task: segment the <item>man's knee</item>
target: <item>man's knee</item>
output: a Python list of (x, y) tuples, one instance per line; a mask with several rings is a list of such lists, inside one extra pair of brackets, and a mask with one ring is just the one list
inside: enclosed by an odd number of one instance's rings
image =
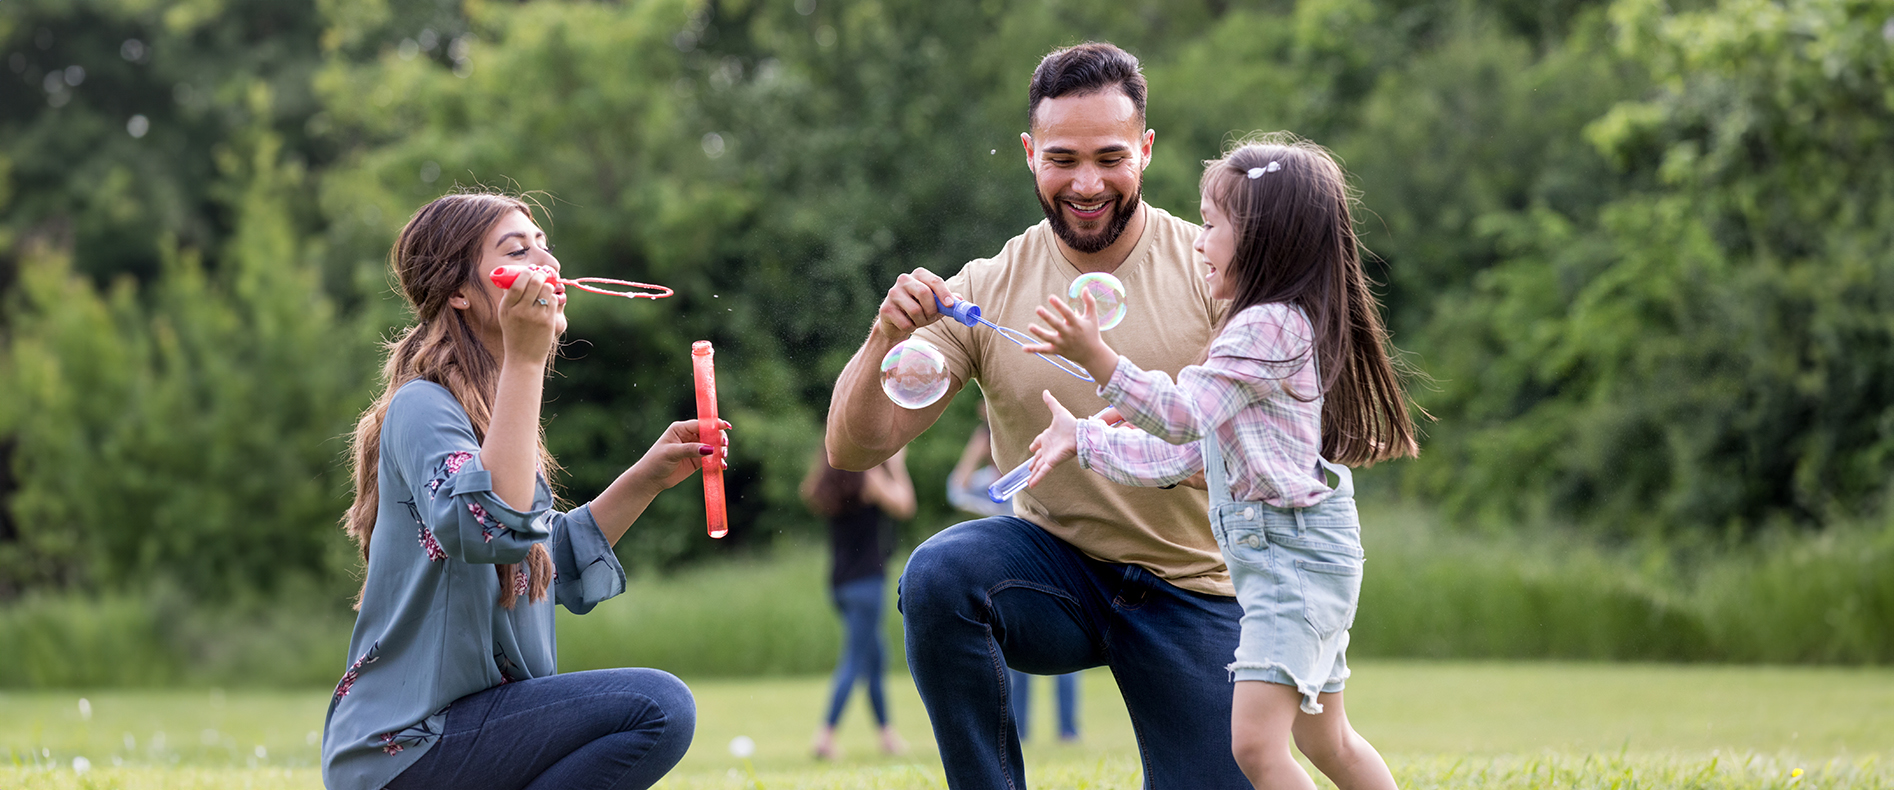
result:
[(980, 538), (991, 530), (984, 520), (955, 525), (927, 539), (911, 553), (899, 583), (899, 604), (904, 615), (910, 617), (925, 613), (910, 607), (927, 607), (945, 604), (969, 595), (970, 591), (981, 588), (983, 579), (989, 574), (992, 562), (991, 554), (983, 556), (981, 548), (984, 543), (990, 551), (991, 542)]

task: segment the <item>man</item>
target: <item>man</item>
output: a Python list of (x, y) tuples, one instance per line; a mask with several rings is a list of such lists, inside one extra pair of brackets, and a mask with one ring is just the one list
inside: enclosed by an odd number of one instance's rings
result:
[[(974, 520), (946, 529), (916, 548), (899, 583), (910, 667), (930, 716), (950, 785), (956, 788), (1024, 788), (1018, 731), (1008, 712), (1007, 668), (1054, 675), (1102, 665), (1111, 667), (1132, 716), (1149, 788), (1248, 788), (1230, 752), (1231, 683), (1224, 667), (1233, 657), (1241, 611), (1206, 521), (1206, 496), (1193, 488), (1143, 489), (1119, 486), (1069, 463), (1015, 498), (1014, 515)], [(995, 460), (1006, 470), (1028, 458), (1027, 444), (1051, 422), (1043, 391), (1077, 411), (1104, 408), (1094, 385), (1071, 377), (984, 328), (940, 320), (935, 300), (951, 306), (962, 294), (998, 325), (1021, 328), (1034, 320), (1033, 310), (1083, 272), (1110, 272), (1126, 285), (1130, 313), (1110, 334), (1111, 344), (1141, 367), (1172, 373), (1202, 357), (1219, 316), (1191, 247), (1197, 227), (1141, 201), (1141, 181), (1155, 137), (1144, 125), (1145, 83), (1135, 58), (1110, 44), (1091, 43), (1053, 52), (1036, 68), (1029, 91), (1029, 131), (1020, 136), (1047, 220), (1009, 241), (995, 258), (972, 261), (947, 282), (922, 268), (899, 277), (879, 308), (875, 329), (838, 379), (825, 441), (835, 467), (866, 470), (931, 426), (966, 381), (978, 381), (988, 403)], [(893, 345), (912, 336), (926, 339), (942, 350), (954, 379), (947, 398), (911, 411), (894, 405), (878, 387), (879, 361)]]

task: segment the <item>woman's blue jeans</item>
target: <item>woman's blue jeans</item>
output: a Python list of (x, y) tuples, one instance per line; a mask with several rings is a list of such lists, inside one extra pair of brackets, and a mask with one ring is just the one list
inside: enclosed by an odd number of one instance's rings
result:
[(931, 537), (913, 552), (900, 581), (909, 666), (929, 714), (949, 785), (957, 790), (1026, 787), (1017, 726), (1008, 710), (1007, 667), (1037, 674), (1061, 674), (1101, 665), (1110, 666), (1127, 706), (1139, 746), (1147, 789), (1251, 788), (1232, 756), (1230, 735), (1232, 686), (1225, 668), (1238, 642), (1241, 608), (1234, 598), (1196, 593), (1173, 586), (1136, 565), (1108, 563), (1092, 559), (1022, 518), (1001, 516), (957, 524)]
[(842, 714), (846, 701), (858, 678), (864, 680), (877, 725), (885, 726), (888, 721), (883, 684), (885, 659), (881, 623), (886, 578), (879, 576), (872, 576), (843, 583), (833, 590), (833, 601), (842, 618), (845, 629), (843, 651), (834, 676), (831, 700), (825, 722), (830, 727), (834, 727)]
[(680, 680), (658, 669), (624, 668), (562, 674), (505, 684), (461, 698), (450, 705), (440, 740), (417, 762), (386, 786), (392, 790), (423, 790), (460, 788), (553, 790), (557, 788), (642, 789), (656, 783), (682, 758), (692, 741), (695, 725), (694, 698)]

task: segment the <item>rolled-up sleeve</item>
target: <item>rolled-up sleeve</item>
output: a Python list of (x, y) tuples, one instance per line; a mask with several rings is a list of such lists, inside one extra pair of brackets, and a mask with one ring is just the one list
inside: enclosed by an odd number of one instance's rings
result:
[(556, 601), (575, 614), (585, 614), (602, 601), (623, 593), (626, 588), (625, 572), (586, 504), (566, 514), (558, 514), (551, 520), (555, 534), (552, 554), (556, 572), (554, 590)]
[(391, 402), (384, 425), (384, 451), (389, 453), (408, 489), (407, 503), (415, 519), (429, 530), (445, 556), (471, 563), (508, 564), (523, 561), (533, 545), (553, 537), (553, 514), (546, 506), (524, 511), (515, 510), (493, 493), (490, 473), (479, 465), (480, 447), (464, 410), (446, 389), (430, 383), (417, 382), (403, 387)]

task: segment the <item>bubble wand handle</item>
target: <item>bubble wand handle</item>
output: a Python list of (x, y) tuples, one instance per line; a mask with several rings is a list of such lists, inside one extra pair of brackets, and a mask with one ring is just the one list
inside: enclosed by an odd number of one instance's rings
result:
[[(1024, 348), (1027, 344), (1037, 342), (1028, 335), (996, 324), (984, 318), (979, 307), (963, 299), (958, 301), (951, 307), (943, 305), (936, 296), (937, 310), (944, 316), (952, 318), (967, 326), (984, 325), (993, 329), (1003, 337)], [(1061, 356), (1038, 353), (1036, 355), (1063, 371), (1083, 381), (1095, 383), (1095, 379), (1080, 366)]]
[(691, 348), (698, 417), (698, 433), (700, 442), (715, 447), (715, 452), (703, 459), (701, 469), (704, 489), (708, 536), (714, 539), (724, 537), (728, 531), (723, 472), (725, 453), (717, 406), (716, 387), (713, 360), (714, 350), (710, 341), (696, 341)]
[[(987, 494), (990, 500), (996, 503), (1003, 503), (1009, 500), (1025, 487), (1030, 476), (1032, 459), (1029, 458), (991, 484), (987, 490)], [(1124, 420), (1113, 407), (1107, 407), (1091, 417), (1102, 420), (1109, 426), (1120, 424)]]

